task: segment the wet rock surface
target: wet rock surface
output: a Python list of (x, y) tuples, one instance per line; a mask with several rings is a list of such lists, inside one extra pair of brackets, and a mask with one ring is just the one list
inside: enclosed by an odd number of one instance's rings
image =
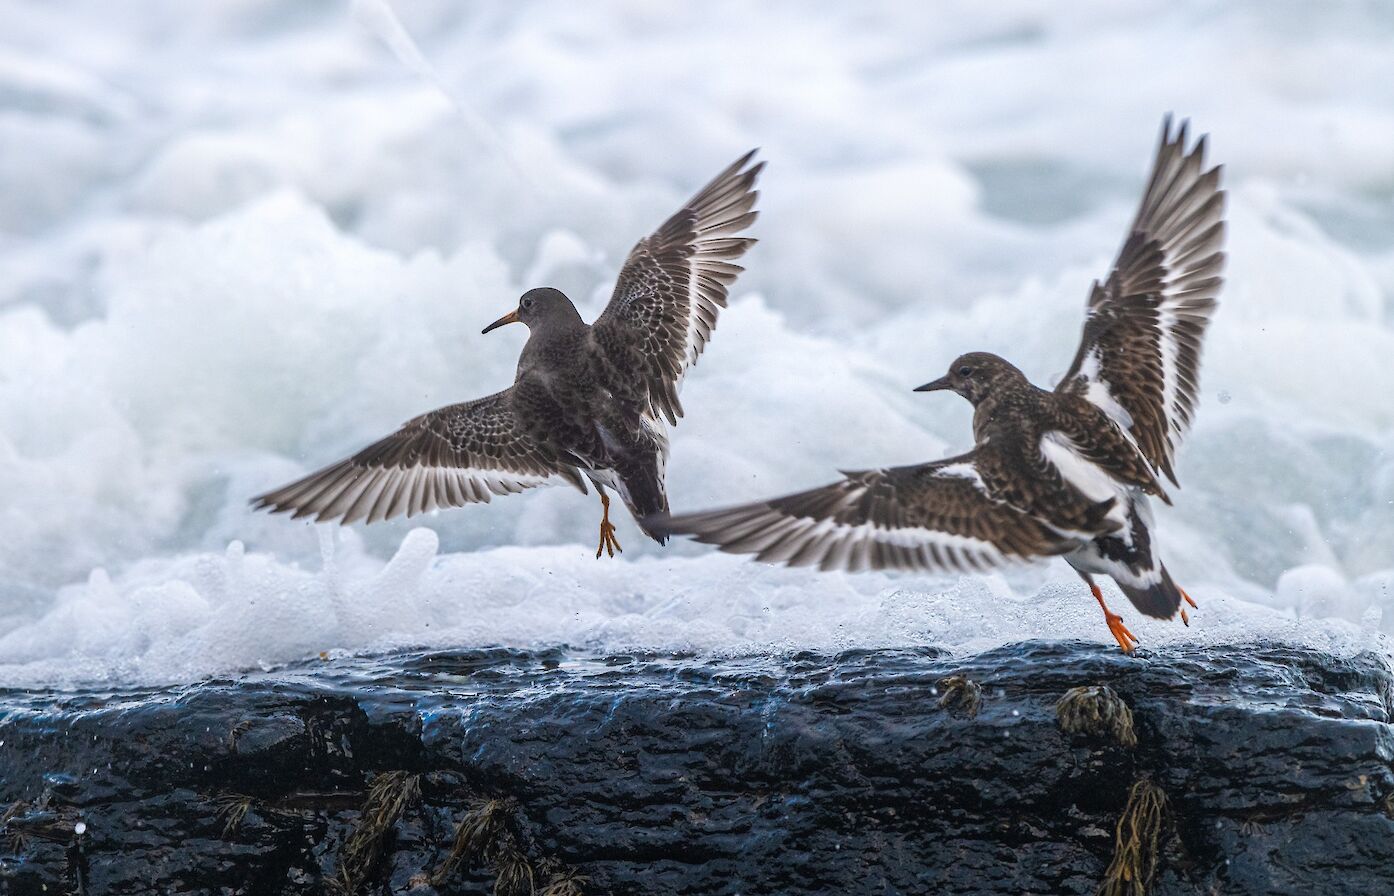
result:
[[(0, 795), (4, 837), (0, 893), (491, 893), (821, 893), (1139, 893), (1139, 874), (1154, 894), (1394, 893), (1394, 679), (1387, 659), (1370, 653), (1345, 660), (1273, 645), (1122, 655), (1095, 645), (1031, 642), (964, 658), (923, 650), (729, 660), (673, 656), (596, 656), (497, 650), (346, 658), (181, 687), (97, 693), (0, 692)], [(956, 698), (941, 707), (941, 680), (958, 676), (980, 689), (975, 713)]]

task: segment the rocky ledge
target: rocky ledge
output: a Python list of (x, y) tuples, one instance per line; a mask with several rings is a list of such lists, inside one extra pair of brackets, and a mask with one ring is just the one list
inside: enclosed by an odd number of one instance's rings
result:
[(76, 693), (0, 692), (0, 795), (4, 836), (0, 893), (729, 894), (1345, 894), (1394, 892), (1394, 675), (1385, 656), (1341, 658), (1266, 644), (1124, 655), (1094, 645), (1031, 642), (955, 659), (928, 649), (726, 660), (670, 655), (603, 656), (497, 650), (344, 658), (174, 688)]

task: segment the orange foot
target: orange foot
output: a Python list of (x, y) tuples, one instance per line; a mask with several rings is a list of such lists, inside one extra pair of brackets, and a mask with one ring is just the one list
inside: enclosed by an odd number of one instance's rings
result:
[(608, 495), (601, 493), (603, 516), (600, 525), (600, 540), (595, 556), (598, 560), (604, 553), (613, 558), (617, 550), (622, 553), (622, 549), (616, 535), (616, 527), (608, 520), (609, 500)]
[(598, 560), (604, 554), (613, 557), (617, 551), (622, 553), (622, 548), (616, 536), (616, 528), (606, 520), (600, 524), (600, 541), (595, 555)]
[(1131, 654), (1135, 648), (1140, 642), (1124, 624), (1121, 616), (1110, 611), (1106, 605), (1101, 590), (1097, 584), (1090, 582), (1091, 592), (1100, 605), (1104, 613), (1106, 622), (1112, 634), (1125, 654)]
[[(1186, 603), (1193, 608), (1198, 608), (1198, 604), (1192, 599), (1186, 591), (1178, 586), (1178, 590)], [(1184, 608), (1180, 608), (1180, 615), (1184, 625), (1189, 626), (1189, 617), (1187, 612)]]

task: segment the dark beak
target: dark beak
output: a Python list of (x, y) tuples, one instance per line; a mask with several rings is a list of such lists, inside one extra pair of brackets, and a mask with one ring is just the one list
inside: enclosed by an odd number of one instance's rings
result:
[(915, 388), (913, 391), (920, 392), (925, 392), (945, 390), (951, 390), (952, 386), (947, 375)]
[(519, 321), (518, 312), (516, 309), (506, 314), (483, 329), (481, 334), (486, 334), (502, 326)]

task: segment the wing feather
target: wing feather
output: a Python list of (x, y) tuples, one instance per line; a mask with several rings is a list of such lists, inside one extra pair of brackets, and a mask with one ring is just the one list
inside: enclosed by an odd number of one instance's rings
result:
[(494, 495), (514, 494), (529, 488), (566, 481), (585, 491), (579, 470), (550, 453), (520, 423), (512, 411), (512, 389), (475, 401), (449, 406), (415, 418), (395, 433), (364, 448), (355, 455), (252, 500), (255, 508), (291, 513), (294, 518), (313, 517), (318, 523), (339, 520), (346, 525), (362, 520), (372, 523), (402, 515), (409, 517), (437, 509), (490, 501)]
[(1007, 563), (1063, 553), (1078, 544), (1078, 540), (990, 495), (977, 469), (973, 452), (959, 457), (922, 465), (846, 473), (841, 481), (815, 489), (742, 506), (652, 520), (653, 527), (665, 533), (687, 535), (728, 552), (750, 554), (762, 562), (845, 570), (886, 569), (950, 572), (980, 571)]
[(753, 210), (759, 194), (754, 188), (764, 162), (752, 164), (753, 150), (724, 170), (656, 231), (636, 244), (622, 269), (609, 305), (592, 326), (591, 335), (610, 364), (634, 378), (641, 402), (655, 419), (665, 418), (674, 425), (683, 414), (677, 391), (688, 368), (695, 364), (714, 331), (721, 308), (726, 307), (729, 289), (744, 268), (735, 263), (756, 240), (737, 236), (753, 223), (759, 213)]
[(1187, 125), (1184, 121), (1174, 134), (1169, 117), (1164, 124), (1152, 174), (1135, 218), (1111, 274), (1104, 283), (1093, 285), (1081, 343), (1071, 368), (1056, 389), (1088, 399), (1110, 414), (1128, 433), (1138, 450), (1154, 469), (1176, 483), (1173, 467), (1175, 450), (1191, 425), (1198, 395), (1201, 346), (1222, 285), (1225, 193), (1220, 187), (1221, 167), (1205, 170), (1205, 136), (1188, 149)]

